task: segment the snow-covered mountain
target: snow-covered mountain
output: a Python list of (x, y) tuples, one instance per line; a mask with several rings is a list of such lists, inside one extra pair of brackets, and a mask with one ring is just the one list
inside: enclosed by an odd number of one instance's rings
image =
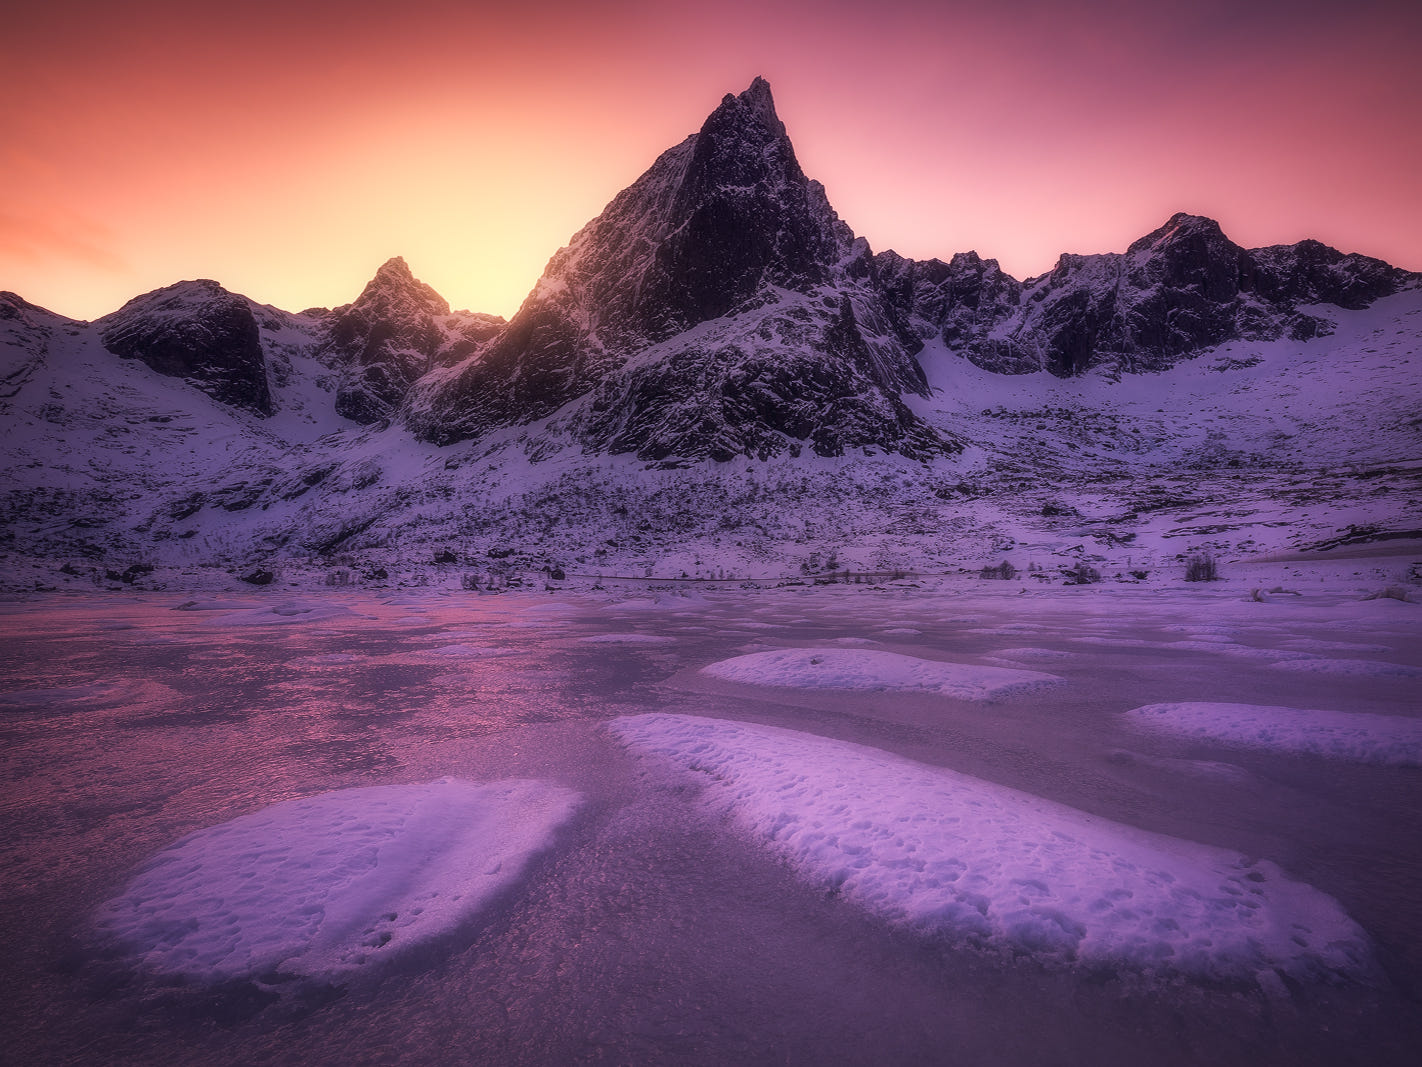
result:
[(1422, 293), (1419, 276), (1312, 242), (1245, 251), (1209, 220), (1180, 213), (1122, 253), (1063, 256), (1052, 273), (1021, 282), (973, 251), (922, 263), (872, 249), (835, 215), (821, 186), (804, 175), (762, 79), (744, 93), (725, 97), (698, 133), (671, 149), (558, 252), (513, 320), (454, 311), (400, 259), (389, 260), (350, 305), (291, 313), (256, 303), (211, 281), (187, 281), (142, 296), (94, 323), (76, 322), (0, 293), (0, 510), (7, 585), (49, 581), (62, 564), (75, 582), (148, 567), (416, 569), (452, 557), (469, 567), (565, 565), (640, 574), (778, 573), (839, 562), (864, 569), (972, 566), (1013, 555), (1142, 571), (1196, 551), (1248, 556), (1419, 531)]
[(821, 186), (803, 174), (765, 81), (757, 79), (744, 94), (726, 96), (697, 134), (669, 150), (554, 257), (530, 297), (489, 350), (419, 384), (406, 407), (405, 419), (420, 439), (447, 444), (562, 412), (571, 430), (590, 450), (675, 462), (798, 453), (804, 446), (825, 457), (868, 446), (917, 455), (956, 449), (909, 412), (900, 395), (924, 393), (926, 381), (873, 283), (870, 250), (834, 213)]

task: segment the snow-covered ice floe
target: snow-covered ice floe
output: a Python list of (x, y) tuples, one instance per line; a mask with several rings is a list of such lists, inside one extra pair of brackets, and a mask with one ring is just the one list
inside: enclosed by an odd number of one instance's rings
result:
[(705, 802), (728, 813), (748, 834), (787, 859), (802, 877), (896, 923), (973, 943), (1058, 961), (1246, 980), (1272, 968), (1295, 975), (1359, 975), (1371, 967), (1367, 937), (1331, 897), (1287, 877), (1270, 862), (1121, 825), (1032, 795), (867, 747), (774, 727), (686, 716), (655, 714), (616, 718), (609, 727), (625, 745), (701, 782)]
[(1361, 677), (1383, 677), (1422, 678), (1422, 668), (1388, 662), (1356, 659), (1306, 658), (1271, 664), (1274, 669), (1311, 673), (1331, 674)]
[(212, 625), (232, 627), (324, 622), (336, 619), (370, 619), (371, 616), (361, 614), (339, 605), (315, 601), (290, 600), (275, 605), (231, 612), (208, 620)]
[(506, 654), (509, 650), (495, 646), (479, 646), (462, 643), (453, 643), (425, 650), (425, 654), (436, 657), (445, 658), (481, 658)]
[(1377, 714), (1226, 703), (1182, 702), (1145, 705), (1126, 713), (1131, 721), (1141, 726), (1187, 738), (1211, 740), (1227, 744), (1356, 761), (1407, 766), (1422, 766), (1422, 719)]
[(519, 878), (531, 857), (548, 846), (556, 829), (578, 808), (579, 794), (544, 781), (512, 779), (484, 785), (446, 778), (432, 783), (350, 789), (284, 802), (185, 837), (156, 856), (100, 914), (99, 925), (133, 951), (144, 967), (161, 974), (208, 982), (242, 978), (273, 979), (284, 976), (329, 979), (362, 971), (414, 944), (455, 928)]
[(962, 700), (990, 700), (1063, 683), (1063, 678), (1041, 672), (927, 660), (887, 651), (844, 648), (788, 648), (749, 654), (710, 664), (702, 669), (706, 674), (729, 681), (766, 686), (790, 688), (856, 690), (926, 690)]

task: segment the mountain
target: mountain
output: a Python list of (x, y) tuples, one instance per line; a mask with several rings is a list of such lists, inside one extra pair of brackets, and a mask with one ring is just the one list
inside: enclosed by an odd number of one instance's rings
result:
[(668, 151), (553, 258), (531, 295), (488, 351), (418, 384), (406, 406), (403, 418), (420, 439), (446, 444), (545, 418), (569, 404), (563, 419), (585, 448), (672, 464), (799, 452), (804, 445), (825, 457), (868, 446), (915, 455), (957, 450), (957, 444), (932, 431), (903, 404), (901, 393), (924, 395), (926, 380), (873, 284), (870, 251), (834, 213), (821, 186), (803, 174), (766, 82), (759, 78), (740, 96), (727, 95), (696, 134)]
[(495, 316), (451, 312), (448, 304), (434, 289), (416, 279), (403, 259), (395, 256), (384, 264), (354, 302), (331, 311), (324, 336), (316, 350), (317, 357), (343, 369), (335, 400), (336, 412), (354, 422), (368, 424), (390, 417), (399, 406), (413, 382), (439, 363), (456, 362), (475, 353), (501, 332), (505, 321)]
[(974, 253), (919, 264), (884, 252), (875, 261), (881, 283), (897, 315), (921, 338), (940, 337), (952, 351), (987, 369), (1004, 373), (1046, 371), (1065, 377), (1100, 367), (1129, 372), (1157, 371), (1228, 341), (1311, 337), (1326, 329), (1325, 320), (1305, 308), (1323, 303), (1356, 310), (1416, 282), (1416, 275), (1361, 255), (1345, 255), (1314, 240), (1249, 251), (1231, 242), (1213, 219), (1179, 213), (1119, 254), (1063, 255), (1050, 273), (1021, 283), (1002, 273), (995, 260), (982, 260)]
[(1121, 253), (1062, 256), (1052, 272), (1020, 282), (974, 251), (922, 262), (871, 249), (833, 211), (823, 188), (803, 174), (764, 80), (725, 98), (696, 133), (671, 149), (559, 251), (511, 321), (453, 310), (400, 259), (388, 260), (349, 305), (293, 313), (258, 303), (207, 280), (187, 281), (141, 296), (93, 324), (71, 320), (0, 293), (0, 585), (129, 582), (151, 565), (191, 586), (261, 569), (321, 579), (334, 571), (427, 580), (438, 559), (468, 567), (667, 575), (774, 574), (841, 562), (865, 569), (976, 568), (1005, 559), (1155, 574), (1200, 551), (1227, 559), (1416, 540), (1422, 473), (1415, 460), (1422, 288), (1420, 276), (1315, 243), (1243, 250), (1208, 219), (1180, 213)]

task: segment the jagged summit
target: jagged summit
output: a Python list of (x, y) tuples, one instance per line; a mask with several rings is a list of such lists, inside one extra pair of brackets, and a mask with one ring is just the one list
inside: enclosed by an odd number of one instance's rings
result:
[(1132, 243), (1127, 250), (1127, 255), (1148, 250), (1159, 250), (1189, 241), (1197, 241), (1209, 243), (1229, 243), (1218, 222), (1211, 218), (1178, 211), (1160, 227)]
[[(722, 99), (722, 109), (733, 104), (754, 112), (767, 125), (779, 124), (775, 108), (771, 87), (764, 77), (757, 75), (746, 90), (739, 95), (728, 93)], [(783, 124), (779, 132), (784, 133)]]
[(336, 309), (338, 313), (350, 309), (373, 310), (377, 307), (402, 310), (414, 306), (436, 315), (449, 313), (449, 304), (433, 287), (417, 279), (404, 259), (398, 256), (384, 262), (355, 301), (344, 308)]
[(417, 379), (446, 357), (463, 358), (489, 339), (503, 323), (486, 316), (452, 315), (447, 301), (431, 287), (416, 278), (404, 258), (396, 256), (385, 262), (353, 303), (334, 309), (329, 318), (325, 336), (317, 351), (322, 359), (343, 369), (335, 400), (337, 413), (359, 423), (367, 424), (391, 417)]

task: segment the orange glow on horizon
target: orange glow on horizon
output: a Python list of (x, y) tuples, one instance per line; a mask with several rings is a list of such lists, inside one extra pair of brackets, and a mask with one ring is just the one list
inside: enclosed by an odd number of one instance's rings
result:
[(822, 181), (840, 215), (875, 247), (925, 259), (974, 248), (1020, 278), (1048, 271), (1060, 252), (1118, 251), (1180, 209), (1213, 216), (1246, 247), (1312, 238), (1421, 270), (1422, 80), (1414, 75), (1422, 13), (1389, 0), (1130, 5), (1108, 0), (1072, 7), (1022, 0), (986, 12), (974, 4), (733, 1), (710, 6), (632, 0), (592, 6), (558, 0), (531, 14), (509, 5), (413, 0), (393, 11), (369, 0), (291, 4), (254, 0), (236, 11), (160, 0), (113, 6), (89, 0), (54, 0), (10, 14), (0, 49), (0, 287), (66, 315), (93, 319), (138, 294), (187, 277), (213, 277), (231, 289), (290, 310), (349, 302), (386, 258), (398, 254), (455, 306), (509, 316), (531, 289), (548, 258), (663, 151), (696, 129), (724, 92), (740, 92), (758, 72), (768, 77), (806, 172)]

